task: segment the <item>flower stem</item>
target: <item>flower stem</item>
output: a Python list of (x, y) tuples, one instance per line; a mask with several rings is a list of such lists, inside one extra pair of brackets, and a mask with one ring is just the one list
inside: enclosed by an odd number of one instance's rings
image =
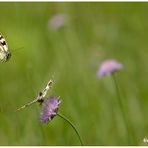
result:
[(124, 108), (122, 102), (120, 94), (119, 89), (116, 78), (114, 73), (113, 72), (112, 76), (116, 91), (119, 104), (119, 107), (121, 111), (125, 125), (127, 132), (127, 138), (129, 143), (129, 132), (130, 134), (129, 129), (128, 122), (126, 116), (125, 111), (124, 113)]
[(64, 116), (58, 113), (56, 114), (67, 122), (69, 123), (76, 133), (78, 137), (81, 144), (82, 147), (83, 145), (83, 143), (81, 139), (80, 135), (78, 131), (71, 121), (70, 121)]

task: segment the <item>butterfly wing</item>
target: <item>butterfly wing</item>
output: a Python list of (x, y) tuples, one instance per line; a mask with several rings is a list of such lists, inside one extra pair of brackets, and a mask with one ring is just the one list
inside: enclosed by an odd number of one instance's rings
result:
[(0, 36), (0, 60), (3, 62), (9, 61), (8, 60), (11, 56), (11, 54), (8, 48), (8, 45), (5, 39), (2, 35), (1, 33)]

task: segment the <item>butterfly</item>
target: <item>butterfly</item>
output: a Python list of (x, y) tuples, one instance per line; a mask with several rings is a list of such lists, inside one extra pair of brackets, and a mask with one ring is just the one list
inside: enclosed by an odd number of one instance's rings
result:
[(20, 111), (20, 110), (25, 108), (37, 102), (41, 104), (44, 102), (44, 99), (48, 91), (52, 86), (53, 82), (52, 80), (49, 80), (46, 86), (43, 90), (39, 92), (36, 98), (37, 99), (35, 99), (32, 101), (24, 105), (16, 110), (16, 111)]
[(10, 59), (11, 55), (10, 51), (9, 50), (8, 45), (5, 39), (0, 32), (0, 61), (2, 62), (6, 62)]

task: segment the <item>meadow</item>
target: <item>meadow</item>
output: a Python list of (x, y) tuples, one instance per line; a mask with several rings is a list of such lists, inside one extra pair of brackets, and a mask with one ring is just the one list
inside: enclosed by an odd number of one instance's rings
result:
[[(148, 36), (148, 3), (100, 3), (46, 2), (36, 2), (32, 3), (22, 2), (12, 2), (4, 3), (0, 2), (1, 17), (0, 30), (7, 42), (12, 55), (9, 61), (0, 64), (0, 145), (17, 146), (25, 145), (26, 146), (30, 145), (67, 146), (79, 146), (80, 144), (75, 132), (66, 122), (57, 116), (53, 120), (46, 124), (42, 124), (39, 119), (41, 110), (41, 106), (37, 103), (18, 112), (13, 112), (19, 107), (32, 100), (37, 96), (38, 92), (44, 88), (49, 78), (54, 80), (53, 86), (49, 91), (47, 96), (60, 96), (62, 102), (58, 111), (72, 121), (79, 131), (85, 146), (136, 145), (148, 145), (142, 141), (144, 138), (148, 138), (148, 67), (148, 44), (147, 40)], [(108, 76), (98, 79), (96, 75), (102, 61), (108, 59), (115, 59), (123, 64), (123, 69), (115, 74), (116, 76), (129, 128), (129, 135), (127, 135), (126, 130), (117, 100), (116, 91), (112, 79)], [(65, 15), (62, 26), (56, 28), (52, 28), (50, 21), (53, 17), (60, 14)]]

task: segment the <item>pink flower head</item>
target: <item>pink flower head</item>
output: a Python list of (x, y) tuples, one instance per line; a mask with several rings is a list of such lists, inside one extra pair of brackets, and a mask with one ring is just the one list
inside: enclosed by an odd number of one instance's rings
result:
[(49, 20), (48, 25), (50, 29), (56, 31), (65, 25), (65, 24), (67, 20), (67, 15), (63, 14), (58, 14), (54, 16)]
[(123, 66), (121, 66), (123, 65), (115, 60), (111, 59), (112, 60), (106, 60), (103, 62), (102, 63), (99, 70), (98, 69), (97, 75), (98, 77), (102, 77), (106, 75), (111, 74), (116, 71), (121, 70)]
[(42, 112), (41, 111), (40, 121), (43, 123), (47, 123), (47, 122), (52, 120), (54, 116), (56, 116), (59, 106), (61, 102), (57, 97), (53, 96), (50, 97), (44, 102)]

